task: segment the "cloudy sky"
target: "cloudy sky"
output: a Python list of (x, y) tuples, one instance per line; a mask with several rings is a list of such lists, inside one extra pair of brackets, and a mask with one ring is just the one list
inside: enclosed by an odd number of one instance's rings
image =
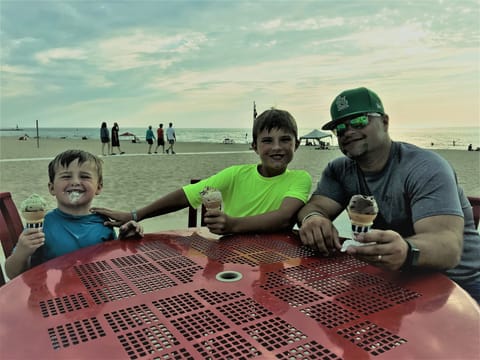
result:
[(328, 120), (330, 104), (337, 93), (348, 88), (367, 86), (379, 94), (394, 125), (401, 127), (480, 126), (480, 59), (480, 6), (477, 0), (401, 0), (243, 1), (239, 0), (195, 1), (178, 0), (150, 1), (93, 0), (75, 1), (0, 0), (0, 37), (1, 53), (0, 92), (0, 127), (33, 127), (37, 118), (43, 127), (98, 127), (103, 120), (110, 126), (115, 120), (122, 127), (140, 127), (173, 121), (177, 128), (198, 127), (251, 127), (252, 105), (256, 100), (258, 113), (272, 106), (291, 111), (302, 128), (319, 127)]

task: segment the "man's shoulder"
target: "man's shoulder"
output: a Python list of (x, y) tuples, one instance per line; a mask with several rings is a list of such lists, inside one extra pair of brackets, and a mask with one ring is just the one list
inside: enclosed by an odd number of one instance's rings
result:
[(352, 170), (352, 169), (356, 171), (356, 162), (346, 156), (341, 156), (331, 160), (326, 167), (337, 171), (341, 170), (345, 171)]
[(410, 165), (413, 160), (418, 161), (422, 160), (427, 161), (432, 161), (437, 162), (437, 161), (445, 163), (447, 161), (438, 154), (433, 151), (416, 146), (416, 145), (404, 142), (393, 142), (397, 148), (395, 155), (401, 160), (406, 160)]
[(405, 154), (412, 155), (416, 156), (425, 154), (430, 153), (430, 151), (419, 147), (416, 145), (410, 143), (398, 141), (394, 141), (392, 144), (396, 149), (396, 153), (400, 153)]
[(340, 156), (336, 158), (335, 158), (330, 161), (331, 164), (347, 164), (354, 163), (354, 160), (351, 159), (346, 156)]

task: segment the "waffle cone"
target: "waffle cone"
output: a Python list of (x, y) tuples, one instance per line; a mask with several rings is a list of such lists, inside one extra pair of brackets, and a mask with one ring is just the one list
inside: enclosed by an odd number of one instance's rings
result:
[(215, 189), (209, 188), (207, 188), (201, 193), (202, 197), (202, 202), (206, 209), (217, 209), (221, 210), (222, 200), (222, 196), (221, 192)]
[(22, 212), (22, 215), (24, 219), (25, 219), (27, 223), (42, 223), (45, 215), (45, 211), (41, 210), (43, 211), (26, 211)]
[(377, 214), (362, 214), (354, 212), (347, 210), (349, 216), (352, 224), (357, 225), (364, 226), (368, 226), (372, 225), (375, 218), (376, 218)]
[(222, 202), (221, 200), (211, 200), (209, 201), (203, 201), (203, 205), (204, 205), (206, 209), (219, 209), (220, 211)]

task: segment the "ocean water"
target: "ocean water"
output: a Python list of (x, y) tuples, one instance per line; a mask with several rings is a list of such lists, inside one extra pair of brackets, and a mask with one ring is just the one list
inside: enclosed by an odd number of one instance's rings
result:
[[(412, 143), (420, 147), (436, 149), (451, 149), (466, 150), (469, 144), (472, 144), (474, 149), (480, 146), (480, 127), (458, 127), (454, 128), (424, 128), (410, 129), (390, 128), (390, 132), (392, 139)], [(243, 128), (175, 128), (177, 140), (181, 142), (197, 142), (218, 143), (222, 142), (225, 138), (231, 139), (236, 143), (246, 143), (251, 142), (251, 129)], [(78, 138), (99, 139), (99, 128), (39, 128), (39, 138)], [(4, 136), (20, 136), (27, 134), (31, 137), (35, 137), (37, 133), (35, 128), (26, 128), (17, 130), (10, 130), (2, 129), (0, 132), (0, 139)], [(129, 132), (134, 134), (142, 139), (145, 137), (146, 128), (120, 128), (120, 133)], [(301, 128), (299, 131), (299, 136), (305, 135), (314, 129), (310, 128)], [(336, 138), (334, 136), (323, 139), (332, 145), (337, 145)]]

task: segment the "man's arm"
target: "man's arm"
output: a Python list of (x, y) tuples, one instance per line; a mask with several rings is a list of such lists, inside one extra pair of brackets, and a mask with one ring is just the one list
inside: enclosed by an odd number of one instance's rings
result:
[[(459, 263), (461, 257), (463, 245), (463, 232), (464, 222), (462, 217), (453, 215), (439, 215), (420, 219), (414, 225), (415, 235), (407, 238), (414, 246), (420, 250), (417, 267), (429, 268), (433, 269), (442, 270), (453, 268)], [(386, 231), (374, 230), (360, 237), (358, 241), (367, 242), (376, 242), (376, 245), (360, 247), (349, 247), (347, 252), (360, 258), (365, 261), (390, 270), (400, 270), (406, 259), (408, 251), (408, 246), (405, 240), (397, 232), (391, 231)]]
[(320, 195), (313, 195), (308, 202), (299, 212), (297, 217), (300, 228), (299, 234), (303, 243), (316, 249), (323, 254), (328, 254), (333, 249), (340, 249), (341, 245), (339, 240), (338, 233), (331, 220), (336, 218), (340, 214), (343, 209), (341, 205), (335, 201), (327, 197)]
[(464, 219), (460, 216), (448, 215), (440, 215), (425, 218), (418, 221), (414, 224), (416, 235), (408, 238), (408, 240), (415, 244), (420, 250), (419, 265), (439, 269), (447, 269), (455, 267), (460, 262), (463, 246)]
[(333, 200), (329, 198), (322, 195), (312, 195), (308, 202), (302, 208), (298, 213), (297, 218), (299, 225), (302, 225), (302, 222), (306, 216), (318, 213), (318, 215), (323, 215), (325, 218), (332, 219), (336, 218), (341, 212), (343, 210), (340, 204)]

